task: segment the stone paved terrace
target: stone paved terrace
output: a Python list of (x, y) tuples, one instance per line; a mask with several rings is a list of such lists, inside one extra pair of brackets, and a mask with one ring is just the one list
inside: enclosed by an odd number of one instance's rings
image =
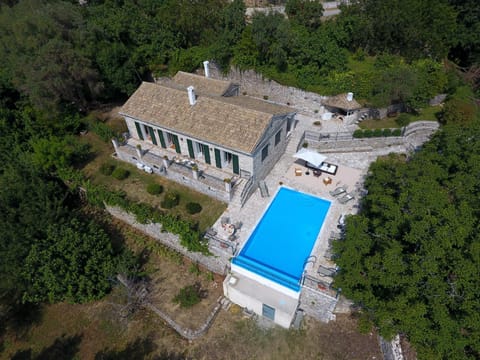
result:
[[(328, 284), (333, 280), (329, 277), (319, 276), (317, 272), (319, 266), (334, 268), (335, 264), (325, 258), (325, 253), (328, 247), (328, 241), (332, 233), (338, 233), (338, 219), (341, 214), (354, 214), (357, 210), (357, 206), (365, 175), (371, 162), (381, 155), (385, 155), (391, 152), (407, 152), (404, 146), (391, 147), (370, 152), (354, 153), (329, 153), (326, 161), (338, 165), (338, 170), (336, 176), (330, 176), (333, 181), (327, 186), (323, 182), (324, 175), (315, 178), (311, 170), (309, 175), (305, 175), (305, 169), (303, 161), (295, 159), (293, 155), (297, 150), (302, 135), (305, 130), (319, 131), (319, 126), (312, 125), (314, 121), (320, 121), (316, 113), (314, 117), (299, 113), (296, 118), (298, 121), (285, 153), (274, 167), (265, 180), (270, 196), (262, 197), (258, 188), (242, 208), (238, 196), (234, 198), (224, 213), (213, 226), (221, 234), (222, 230), (221, 223), (221, 217), (228, 217), (232, 223), (241, 221), (243, 225), (237, 233), (236, 247), (238, 253), (248, 238), (281, 185), (321, 197), (331, 201), (331, 206), (312, 252), (315, 260), (306, 265), (306, 273), (310, 276)], [(324, 321), (334, 319), (332, 312), (336, 302), (332, 297), (332, 291), (325, 291), (322, 297), (322, 292), (310, 289), (302, 296), (310, 302), (311, 296), (317, 296), (317, 305), (306, 311), (306, 313)], [(347, 191), (355, 191), (355, 199), (343, 205), (328, 193), (339, 185), (347, 185)], [(329, 132), (349, 130), (340, 121), (336, 120), (322, 121), (321, 130)], [(300, 168), (303, 172), (302, 176), (295, 176), (294, 168)], [(231, 257), (231, 253), (224, 251), (215, 253), (219, 255)]]

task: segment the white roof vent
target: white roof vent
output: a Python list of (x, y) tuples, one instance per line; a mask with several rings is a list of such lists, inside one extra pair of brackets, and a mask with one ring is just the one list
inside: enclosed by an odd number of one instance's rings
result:
[(348, 92), (347, 95), (347, 101), (352, 101), (353, 99), (353, 94), (352, 92)]
[(204, 61), (203, 64), (204, 67), (205, 77), (209, 78), (210, 77), (209, 66), (209, 61)]
[(194, 88), (193, 86), (189, 86), (187, 89), (188, 93), (189, 102), (192, 106), (196, 104), (196, 97), (195, 93)]

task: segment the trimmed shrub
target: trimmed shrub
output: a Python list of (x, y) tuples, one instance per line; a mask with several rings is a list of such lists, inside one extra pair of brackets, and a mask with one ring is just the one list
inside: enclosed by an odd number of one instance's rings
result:
[(178, 294), (174, 297), (173, 302), (179, 304), (183, 308), (188, 308), (193, 306), (201, 301), (201, 293), (199, 285), (190, 285), (180, 289)]
[(194, 214), (198, 213), (202, 211), (202, 206), (199, 204), (194, 202), (190, 202), (186, 204), (186, 210), (188, 213), (193, 215)]
[(353, 136), (355, 138), (363, 138), (364, 136), (364, 131), (362, 129), (358, 129), (354, 131)]
[(127, 178), (130, 174), (129, 171), (123, 168), (115, 168), (112, 173), (111, 176), (118, 180), (123, 180)]
[(152, 184), (148, 184), (146, 189), (149, 194), (154, 195), (158, 195), (162, 193), (164, 189), (162, 185), (155, 183), (150, 183)]
[(373, 137), (381, 137), (383, 136), (383, 132), (382, 129), (375, 129), (373, 132)]
[(392, 132), (391, 129), (387, 128), (385, 129), (383, 129), (383, 135), (384, 137), (388, 137), (392, 136)]
[(371, 138), (373, 135), (373, 134), (372, 130), (368, 129), (366, 129), (365, 131), (364, 129), (363, 136), (367, 138)]
[(115, 165), (108, 163), (103, 163), (100, 167), (100, 169), (99, 169), (102, 174), (107, 176), (112, 175), (112, 174), (115, 169)]
[(165, 195), (164, 199), (161, 203), (161, 207), (166, 209), (170, 209), (178, 205), (179, 204), (180, 196), (178, 193), (174, 192), (167, 192)]
[(308, 142), (304, 142), (302, 146), (304, 148), (308, 148)]
[(392, 136), (401, 136), (401, 129), (397, 128), (398, 129), (394, 129), (392, 132)]
[(315, 121), (314, 120), (313, 125), (318, 126), (322, 125), (321, 124), (321, 121)]

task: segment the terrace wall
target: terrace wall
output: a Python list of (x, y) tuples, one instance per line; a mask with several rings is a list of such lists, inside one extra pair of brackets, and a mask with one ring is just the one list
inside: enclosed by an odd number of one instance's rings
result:
[(178, 236), (167, 232), (162, 232), (162, 225), (157, 223), (142, 224), (136, 221), (135, 216), (118, 207), (110, 206), (106, 205), (106, 210), (113, 216), (118, 219), (123, 221), (128, 224), (157, 240), (163, 244), (173, 249), (186, 256), (191, 260), (198, 263), (213, 272), (219, 274), (226, 275), (229, 264), (227, 257), (223, 258), (218, 256), (208, 256), (198, 253), (189, 251), (181, 245)]

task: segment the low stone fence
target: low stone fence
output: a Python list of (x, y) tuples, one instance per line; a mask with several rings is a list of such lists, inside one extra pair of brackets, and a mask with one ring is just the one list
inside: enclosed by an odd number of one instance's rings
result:
[(418, 121), (408, 125), (402, 129), (402, 136), (359, 138), (353, 137), (353, 132), (341, 132), (329, 133), (306, 131), (301, 138), (298, 147), (299, 150), (305, 142), (321, 151), (326, 153), (331, 152), (348, 152), (371, 151), (377, 149), (400, 145), (408, 147), (413, 143), (418, 143), (417, 136), (423, 144), (425, 137), (431, 136), (439, 127), (439, 123), (434, 121)]
[(165, 313), (150, 303), (146, 304), (146, 308), (147, 307), (163, 319), (170, 326), (179, 334), (183, 337), (189, 340), (193, 340), (198, 338), (204, 334), (210, 327), (214, 319), (218, 313), (222, 306), (221, 302), (222, 296), (217, 300), (217, 303), (214, 308), (200, 328), (196, 330), (189, 329), (187, 328), (183, 328)]
[(229, 264), (227, 257), (213, 256), (207, 256), (200, 253), (189, 251), (181, 245), (178, 236), (167, 232), (162, 232), (162, 225), (157, 223), (142, 224), (136, 221), (135, 216), (118, 207), (110, 206), (106, 205), (106, 210), (114, 217), (123, 221), (135, 228), (152, 237), (167, 246), (177, 251), (187, 257), (191, 260), (205, 267), (209, 270), (218, 274), (226, 275)]

